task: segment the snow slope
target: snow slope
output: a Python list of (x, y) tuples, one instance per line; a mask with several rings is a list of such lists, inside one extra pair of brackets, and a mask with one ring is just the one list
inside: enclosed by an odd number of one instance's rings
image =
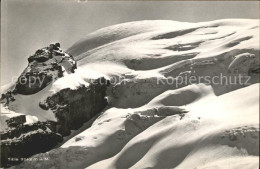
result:
[[(194, 23), (186, 23), (171, 21), (141, 21), (121, 24), (97, 30), (75, 44), (67, 50), (77, 60), (78, 68), (75, 74), (71, 74), (60, 79), (46, 90), (53, 91), (68, 87), (73, 89), (80, 83), (86, 83), (94, 77), (104, 76), (111, 81), (111, 86), (107, 92), (109, 105), (98, 117), (93, 119), (93, 124), (82, 132), (74, 132), (62, 146), (46, 153), (38, 154), (33, 157), (50, 156), (50, 161), (25, 162), (18, 167), (31, 168), (114, 168), (177, 168), (181, 169), (202, 168), (257, 168), (259, 164), (259, 80), (257, 70), (259, 71), (259, 20), (227, 19), (208, 22)], [(169, 80), (184, 76), (215, 76), (221, 74), (236, 77), (237, 73), (250, 76), (249, 84), (228, 85), (218, 84), (207, 85), (203, 82), (192, 84), (168, 84)]]

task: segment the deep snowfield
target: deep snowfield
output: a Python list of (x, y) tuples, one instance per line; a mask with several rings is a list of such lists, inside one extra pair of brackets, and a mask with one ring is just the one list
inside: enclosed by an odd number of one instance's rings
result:
[(74, 131), (59, 148), (54, 149), (47, 153), (39, 154), (33, 157), (49, 156), (48, 161), (25, 162), (15, 168), (73, 168), (77, 169), (86, 168), (146, 168), (213, 169), (235, 169), (239, 168), (248, 169), (257, 169), (259, 164), (259, 83), (258, 74), (251, 74), (251, 85), (213, 85), (197, 84), (176, 86), (171, 84), (157, 84), (158, 79), (165, 83), (171, 77), (178, 77), (186, 74), (208, 76), (231, 73), (236, 70), (243, 75), (259, 67), (259, 20), (236, 20), (228, 19), (209, 22), (197, 23), (186, 23), (171, 21), (141, 21), (121, 24), (101, 29), (80, 40), (66, 51), (77, 59), (78, 67), (76, 73), (67, 75), (33, 96), (16, 96), (20, 100), (13, 103), (13, 111), (34, 116), (39, 120), (54, 119), (48, 112), (39, 112), (36, 103), (27, 104), (32, 100), (38, 100), (52, 93), (68, 87), (74, 89), (81, 84), (89, 85), (87, 80), (103, 76), (111, 80), (112, 85), (108, 91), (109, 106), (98, 117), (93, 119), (93, 124), (88, 128), (83, 126), (79, 131)]

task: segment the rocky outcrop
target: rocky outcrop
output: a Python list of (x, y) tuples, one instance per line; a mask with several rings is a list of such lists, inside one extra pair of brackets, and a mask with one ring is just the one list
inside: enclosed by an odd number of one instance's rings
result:
[(58, 143), (62, 141), (62, 136), (54, 132), (53, 129), (55, 130), (55, 122), (38, 122), (32, 124), (20, 125), (5, 132), (0, 134), (1, 136), (1, 140), (0, 144), (1, 148), (1, 167), (9, 167), (9, 166), (21, 163), (23, 159), (31, 156), (37, 153), (45, 152), (55, 147)]
[(58, 120), (57, 128), (57, 132), (65, 136), (70, 134), (70, 130), (75, 130), (82, 126), (83, 123), (88, 121), (103, 109), (107, 106), (107, 101), (105, 97), (106, 95), (106, 90), (109, 83), (105, 78), (100, 78), (91, 83), (87, 87), (83, 85), (79, 87), (75, 90), (72, 90), (68, 88), (60, 91), (49, 97), (38, 105), (45, 110), (50, 109), (54, 113)]
[(24, 158), (27, 158), (35, 154), (45, 152), (55, 147), (60, 142), (63, 140), (63, 136), (66, 136), (70, 134), (70, 130), (78, 130), (82, 125), (104, 109), (107, 105), (106, 94), (107, 87), (109, 86), (109, 81), (104, 78), (100, 78), (92, 82), (91, 81), (87, 87), (83, 85), (74, 90), (68, 88), (61, 90), (53, 95), (48, 97), (43, 101), (39, 102), (40, 107), (45, 110), (51, 110), (57, 118), (57, 122), (48, 121), (44, 122), (38, 122), (31, 124), (23, 124), (27, 121), (24, 115), (14, 117), (7, 120), (7, 122), (9, 129), (1, 133), (1, 167), (6, 167), (18, 164), (22, 162)]
[(6, 122), (9, 128), (10, 127), (16, 127), (20, 125), (21, 125), (26, 122), (26, 118), (25, 115), (19, 115), (21, 116), (16, 116), (11, 118), (7, 120), (6, 121)]
[(28, 65), (18, 79), (17, 84), (16, 82), (15, 92), (19, 93), (20, 94), (25, 94), (27, 95), (36, 93), (47, 86), (50, 83), (58, 78), (63, 76), (63, 72), (65, 71), (68, 73), (72, 73), (75, 71), (76, 67), (76, 62), (71, 55), (68, 54), (64, 52), (60, 49), (60, 45), (61, 44), (57, 43), (55, 44), (51, 44), (47, 47), (37, 50), (34, 55), (30, 56), (28, 59)]
[[(35, 154), (48, 151), (54, 147), (63, 140), (62, 136), (57, 132), (61, 127), (63, 123), (56, 124), (58, 123), (52, 121), (38, 122), (30, 124), (26, 124), (26, 115), (20, 115), (7, 119), (6, 122), (8, 128), (1, 133), (1, 163), (0, 167), (6, 167), (17, 164), (23, 161), (22, 159), (29, 157)], [(15, 95), (20, 94), (27, 95), (34, 94), (40, 91), (53, 81), (63, 76), (65, 72), (69, 74), (74, 72), (76, 68), (76, 62), (70, 54), (61, 51), (59, 42), (55, 44), (51, 44), (47, 47), (37, 50), (34, 55), (30, 56), (28, 59), (28, 65), (18, 79), (14, 88), (10, 88), (7, 92), (2, 94), (1, 99), (1, 103), (8, 107), (10, 102), (15, 101)], [(43, 106), (46, 104), (40, 102), (39, 106), (45, 110), (49, 109)]]
[(8, 91), (4, 94), (4, 93), (1, 95), (0, 102), (5, 104), (6, 105), (10, 104), (8, 103), (14, 101), (15, 101), (15, 99), (12, 94), (13, 94), (10, 90)]

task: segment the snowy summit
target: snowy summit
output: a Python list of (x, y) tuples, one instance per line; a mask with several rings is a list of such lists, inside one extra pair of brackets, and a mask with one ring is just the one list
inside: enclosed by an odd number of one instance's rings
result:
[[(239, 19), (227, 19), (207, 22), (191, 23), (163, 20), (130, 22), (103, 28), (87, 35), (63, 52), (58, 43), (37, 51), (33, 56), (29, 57), (29, 65), (21, 75), (48, 78), (39, 89), (39, 84), (35, 83), (33, 87), (28, 87), (29, 82), (22, 86), (19, 82), (1, 93), (12, 97), (6, 105), (6, 99), (2, 96), (2, 107), (5, 111), (1, 113), (1, 129), (5, 140), (1, 140), (5, 156), (0, 158), (5, 161), (5, 166), (11, 166), (15, 168), (68, 168), (72, 169), (95, 168), (137, 168), (159, 168), (196, 169), (216, 168), (220, 169), (233, 168), (258, 168), (259, 162), (259, 61), (259, 20)], [(11, 163), (4, 159), (10, 154), (17, 157), (48, 158), (50, 160), (36, 161), (22, 161)], [(28, 151), (34, 144), (39, 147), (39, 138), (45, 138), (45, 142), (40, 142), (41, 147), (48, 143), (47, 148)], [(14, 143), (27, 147), (20, 152)]]

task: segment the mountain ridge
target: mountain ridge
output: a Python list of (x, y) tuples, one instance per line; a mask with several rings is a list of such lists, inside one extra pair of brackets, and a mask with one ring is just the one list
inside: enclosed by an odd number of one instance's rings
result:
[[(45, 93), (36, 99), (34, 105), (39, 107), (38, 103), (56, 94), (63, 98), (74, 95), (68, 102), (76, 98), (72, 104), (87, 110), (89, 106), (99, 107), (101, 108), (86, 120), (90, 122), (89, 126), (66, 127), (65, 140), (59, 146), (45, 153), (36, 154), (32, 158), (51, 157), (46, 161), (26, 161), (12, 168), (31, 168), (36, 166), (40, 168), (153, 168), (178, 168), (182, 169), (215, 167), (224, 169), (228, 165), (231, 169), (243, 164), (247, 169), (258, 166), (257, 158), (259, 157), (259, 101), (259, 20), (226, 19), (199, 23), (186, 23), (171, 21), (144, 21), (125, 23), (101, 29), (88, 35), (70, 47), (66, 52), (73, 56), (78, 65), (74, 72), (58, 79), (44, 89)], [(84, 110), (77, 111), (75, 107), (75, 111), (65, 111), (65, 121), (77, 115), (78, 111), (84, 114)], [(28, 110), (19, 113), (41, 117), (36, 112)], [(50, 107), (63, 106), (65, 102), (57, 100), (56, 104), (48, 103)], [(82, 87), (92, 94), (85, 96), (84, 92), (77, 92)], [(90, 100), (81, 104), (81, 98), (89, 96)], [(22, 99), (15, 98), (17, 103), (26, 97), (20, 96)], [(47, 115), (47, 110), (41, 110), (41, 114)], [(60, 95), (64, 90), (71, 94)], [(91, 101), (92, 97), (98, 97), (97, 101)], [(226, 78), (225, 83), (220, 81), (222, 77)], [(78, 123), (73, 119), (71, 123)], [(233, 82), (241, 77), (240, 81)]]

